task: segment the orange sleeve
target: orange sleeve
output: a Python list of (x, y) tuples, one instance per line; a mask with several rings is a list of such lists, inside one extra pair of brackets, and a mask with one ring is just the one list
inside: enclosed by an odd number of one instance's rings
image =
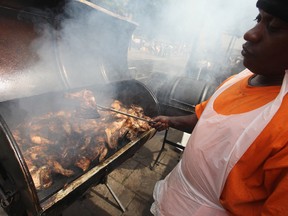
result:
[(196, 115), (198, 119), (199, 119), (206, 106), (208, 102), (208, 100), (207, 100), (203, 102), (197, 105), (196, 104), (195, 111)]
[(288, 215), (288, 207), (287, 203), (288, 199), (288, 159), (288, 145), (287, 141), (285, 146), (281, 148), (281, 150), (274, 155), (269, 158), (264, 165), (265, 174), (264, 181), (265, 186), (266, 190), (270, 195), (264, 204), (262, 209), (261, 216), (265, 216), (274, 215), (281, 216)]
[[(259, 168), (252, 177), (245, 176), (244, 173), (239, 172), (238, 173), (239, 169), (230, 175), (230, 181), (226, 184), (221, 196), (220, 201), (223, 207), (232, 215), (244, 215), (267, 216), (288, 216), (288, 207), (287, 203), (288, 197), (288, 167), (271, 169), (262, 172)], [(288, 159), (286, 157), (282, 159)], [(247, 174), (249, 171), (247, 168)]]
[(288, 170), (286, 167), (285, 169), (271, 170), (267, 172), (267, 177), (277, 175), (278, 177), (274, 179), (274, 184), (272, 185), (277, 185), (277, 186), (269, 197), (264, 204), (261, 212), (261, 216), (272, 216), (270, 215), (284, 216), (288, 214), (288, 207), (287, 203), (288, 199), (288, 192), (287, 194), (288, 188)]
[(288, 96), (283, 99), (281, 106), (271, 120), (233, 167), (226, 180), (220, 199), (222, 206), (232, 215), (278, 216), (288, 216), (288, 207), (287, 203), (288, 197), (288, 139), (287, 135), (288, 133), (287, 118)]
[[(209, 99), (205, 101), (200, 103), (201, 104), (196, 105), (195, 110), (196, 115), (198, 119), (199, 119), (207, 104), (209, 100)], [(218, 86), (216, 90), (220, 88), (222, 85), (236, 75), (232, 75), (234, 76), (229, 77), (225, 80)]]

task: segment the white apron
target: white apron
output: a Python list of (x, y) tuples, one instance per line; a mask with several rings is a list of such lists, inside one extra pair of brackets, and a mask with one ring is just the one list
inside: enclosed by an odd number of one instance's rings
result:
[(213, 215), (217, 216), (228, 215), (220, 204), (219, 199), (228, 175), (233, 167), (269, 122), (280, 107), (283, 98), (288, 91), (288, 71), (287, 69), (280, 92), (274, 100), (267, 104), (254, 110), (245, 113), (229, 115), (225, 115), (217, 114), (213, 108), (213, 104), (216, 98), (224, 91), (235, 83), (247, 76), (251, 75), (250, 70), (245, 70), (228, 81), (216, 91), (210, 99), (207, 105), (191, 135), (183, 155), (182, 159), (170, 174), (163, 180), (156, 183), (153, 194), (155, 202), (152, 204), (151, 211), (154, 215), (174, 216), (178, 215), (185, 216), (208, 216)]

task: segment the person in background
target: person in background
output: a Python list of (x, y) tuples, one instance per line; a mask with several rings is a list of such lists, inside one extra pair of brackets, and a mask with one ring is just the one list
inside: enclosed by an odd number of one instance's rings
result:
[(270, 216), (281, 216), (288, 215), (288, 95), (288, 0), (258, 0), (256, 4), (259, 10), (255, 26), (244, 34), (245, 42), (243, 46), (242, 54), (244, 58), (243, 63), (247, 69), (227, 79), (208, 100), (196, 106), (195, 115), (172, 117), (164, 116), (154, 117), (152, 127), (160, 131), (171, 127), (192, 133), (179, 163), (165, 179), (157, 182), (155, 186), (153, 196), (155, 200), (151, 207), (151, 211), (154, 215), (175, 216), (205, 216), (238, 215), (249, 216), (253, 215)]

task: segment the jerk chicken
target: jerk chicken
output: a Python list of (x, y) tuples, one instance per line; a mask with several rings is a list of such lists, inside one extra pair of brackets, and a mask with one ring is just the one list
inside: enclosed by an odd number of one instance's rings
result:
[[(19, 125), (12, 131), (12, 133), (21, 150), (37, 190), (49, 188), (53, 183), (54, 176), (59, 175), (69, 177), (75, 175), (75, 172), (86, 172), (92, 165), (96, 165), (109, 156), (109, 152), (118, 151), (119, 145), (123, 140), (130, 141), (136, 138), (141, 133), (150, 129), (149, 123), (109, 111), (97, 110), (96, 100), (91, 90), (85, 90), (69, 93), (64, 96), (63, 100), (72, 101), (78, 104), (76, 108), (64, 109), (32, 117)], [(144, 111), (141, 107), (134, 105), (126, 108), (120, 101), (116, 100), (111, 104), (111, 108), (150, 120), (150, 118), (144, 115)]]

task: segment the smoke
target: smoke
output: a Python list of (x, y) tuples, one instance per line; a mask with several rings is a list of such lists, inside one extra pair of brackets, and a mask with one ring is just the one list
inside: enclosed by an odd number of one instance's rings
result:
[[(94, 8), (79, 1), (71, 1), (64, 7), (64, 14), (54, 17), (52, 24), (38, 20), (39, 10), (32, 10), (26, 15), (30, 18), (39, 37), (31, 42), (31, 48), (37, 57), (37, 62), (22, 70), (14, 77), (10, 76), (9, 80), (4, 77), (6, 93), (2, 95), (2, 100), (42, 93), (48, 91), (57, 91), (66, 88), (74, 88), (120, 80), (130, 79), (131, 77), (128, 71), (127, 54), (133, 31), (135, 35), (140, 34), (151, 40), (165, 42), (174, 46), (178, 44), (190, 49), (179, 51), (190, 57), (188, 64), (187, 75), (191, 76), (188, 71), (196, 71), (197, 62), (201, 60), (218, 63), (222, 61), (220, 57), (226, 56), (227, 47), (231, 41), (231, 37), (237, 38), (233, 42), (233, 49), (239, 49), (244, 32), (253, 25), (253, 20), (257, 13), (254, 1), (247, 0), (239, 1), (232, 0), (198, 1), (194, 0), (168, 1), (162, 1), (152, 10), (155, 1), (131, 1), (122, 4), (128, 7), (127, 14), (132, 13), (132, 20), (137, 22), (139, 25), (134, 32), (136, 26), (132, 22), (128, 22), (105, 11), (99, 12), (99, 8)], [(53, 10), (44, 10), (44, 17), (54, 16)], [(141, 2), (141, 6), (134, 5)], [(37, 15), (31, 18), (32, 13)], [(170, 67), (168, 63), (165, 68)], [(192, 70), (189, 64), (193, 65)], [(134, 6), (130, 7), (132, 2)]]
[[(205, 0), (201, 1), (191, 0), (183, 0), (179, 1), (166, 1), (158, 12), (157, 16), (150, 19), (143, 17), (136, 17), (140, 27), (135, 32), (135, 34), (144, 35), (148, 40), (164, 42), (172, 47), (185, 47), (188, 51), (189, 58), (184, 67), (173, 73), (184, 73), (184, 75), (192, 77), (196, 79), (203, 79), (214, 82), (216, 78), (217, 84), (233, 73), (239, 72), (241, 68), (237, 69), (230, 69), (241, 56), (240, 52), (242, 48), (244, 33), (254, 25), (254, 20), (258, 13), (256, 6), (256, 1), (246, 0), (241, 1), (231, 0), (217, 0), (211, 1)], [(223, 70), (228, 72), (225, 74), (221, 74)], [(149, 14), (147, 10), (145, 14)]]
[[(146, 34), (154, 33), (156, 37), (165, 37), (171, 40), (184, 40), (188, 43), (191, 43), (191, 36), (195, 36), (202, 33), (211, 39), (216, 37), (225, 32), (228, 32), (240, 38), (248, 27), (252, 25), (253, 18), (255, 18), (257, 14), (257, 10), (255, 6), (256, 2), (249, 0), (244, 0), (240, 2), (235, 0), (221, 0), (209, 1), (183, 0), (181, 1), (168, 1), (162, 4), (160, 9), (156, 15), (150, 20), (143, 16), (137, 19), (141, 27), (145, 28)], [(144, 13), (149, 15), (149, 11), (145, 11)]]
[[(257, 14), (256, 2), (248, 0), (239, 1), (233, 0), (198, 1), (194, 0), (168, 1), (130, 1), (120, 3), (109, 1), (110, 9), (114, 6), (113, 10), (125, 15), (139, 24), (134, 33), (144, 38), (146, 45), (142, 44), (149, 54), (155, 54), (155, 44), (160, 44), (162, 50), (157, 55), (168, 59), (173, 56), (185, 55), (186, 62), (182, 62), (182, 72), (176, 68), (172, 73), (183, 74), (190, 77), (219, 83), (228, 76), (242, 69), (239, 65), (240, 52), (243, 41), (243, 34), (254, 25), (253, 21)], [(76, 87), (130, 78), (127, 72), (127, 58), (126, 53), (134, 28), (118, 17), (114, 19), (101, 13), (99, 14), (97, 5), (88, 5), (71, 1), (64, 9), (69, 18), (61, 22), (61, 29), (58, 33), (57, 50), (59, 62), (62, 67), (62, 73), (67, 86)], [(173, 69), (168, 62), (163, 62), (162, 67), (152, 66), (150, 71), (149, 67), (144, 66), (144, 74), (152, 72), (156, 69), (168, 73), (167, 67)], [(238, 60), (238, 69), (234, 67)], [(122, 4), (124, 8), (118, 8)]]

